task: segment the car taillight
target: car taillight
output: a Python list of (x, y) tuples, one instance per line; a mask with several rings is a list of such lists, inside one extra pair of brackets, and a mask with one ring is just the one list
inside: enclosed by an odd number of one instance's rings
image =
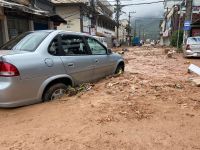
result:
[(6, 62), (1, 62), (0, 60), (0, 76), (6, 77), (19, 76), (20, 75), (18, 70), (15, 66), (11, 64)]
[(191, 50), (191, 49), (189, 44), (186, 45), (186, 50)]

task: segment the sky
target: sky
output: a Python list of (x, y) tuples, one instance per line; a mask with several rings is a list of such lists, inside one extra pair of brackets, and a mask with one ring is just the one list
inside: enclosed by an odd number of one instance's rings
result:
[[(136, 13), (131, 15), (131, 16), (136, 17), (156, 17), (161, 18), (163, 17), (164, 7), (162, 1), (161, 3), (146, 5), (139, 5), (131, 6), (127, 6), (123, 8), (123, 11), (127, 13), (125, 14), (123, 14), (120, 19), (124, 19), (128, 18), (128, 12), (130, 12), (135, 11)], [(121, 0), (121, 4), (123, 5), (124, 4), (141, 3), (146, 2), (150, 2), (161, 1), (159, 0)]]
[[(136, 31), (136, 36), (144, 37), (142, 36), (145, 35), (145, 38), (154, 39), (158, 39), (160, 31), (159, 26), (161, 20), (163, 20), (159, 18), (163, 18), (164, 8), (164, 3), (163, 2), (159, 3), (146, 5), (139, 5), (127, 6), (122, 9), (127, 14), (123, 14), (120, 18), (120, 20), (123, 19), (128, 19), (128, 16), (129, 12), (137, 12), (133, 14), (131, 14), (131, 18), (132, 34), (135, 34), (132, 32)], [(159, 1), (161, 0), (121, 0), (121, 5), (125, 4), (142, 3), (146, 3)]]

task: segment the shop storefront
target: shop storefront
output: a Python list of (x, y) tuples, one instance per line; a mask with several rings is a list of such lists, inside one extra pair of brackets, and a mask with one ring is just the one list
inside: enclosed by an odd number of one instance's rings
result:
[[(28, 31), (39, 30), (53, 29), (58, 25), (61, 23), (66, 23), (66, 21), (61, 18), (61, 17), (57, 15), (52, 11), (45, 10), (26, 6), (18, 3), (5, 1), (0, 1), (0, 30), (2, 30), (0, 35), (0, 45), (1, 45), (11, 39), (23, 33)], [(45, 5), (41, 5), (46, 8), (47, 7), (49, 2), (43, 0), (44, 4)], [(53, 11), (53, 7), (52, 5), (52, 9)]]
[(9, 39), (11, 39), (17, 36), (18, 35), (23, 33), (29, 31), (29, 23), (28, 19), (25, 19), (17, 17), (8, 16), (7, 19), (7, 23), (8, 29)]
[(33, 20), (34, 26), (34, 30), (45, 30), (49, 29), (48, 18), (46, 17), (40, 16), (37, 16), (33, 17), (34, 22)]
[(34, 30), (47, 30), (48, 28), (48, 22), (44, 22), (40, 21), (42, 22), (36, 21), (38, 22), (34, 22)]

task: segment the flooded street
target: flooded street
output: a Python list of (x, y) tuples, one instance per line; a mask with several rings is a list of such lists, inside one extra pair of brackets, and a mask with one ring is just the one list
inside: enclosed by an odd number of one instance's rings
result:
[(86, 92), (80, 93), (71, 97), (65, 97), (61, 100), (44, 103), (13, 109), (0, 109), (0, 150), (19, 150), (23, 149), (30, 150), (46, 149), (51, 150), (61, 149), (86, 150), (90, 149), (99, 150), (133, 150), (144, 150), (155, 149), (159, 150), (180, 149), (200, 149), (200, 93), (200, 89), (189, 82), (189, 78), (196, 76), (195, 74), (190, 74), (186, 71), (190, 63), (200, 66), (200, 59), (184, 59), (181, 54), (173, 54), (172, 59), (166, 56), (164, 48), (142, 47), (128, 48), (124, 55), (126, 66), (125, 73), (119, 76), (113, 77), (108, 77), (96, 83)]

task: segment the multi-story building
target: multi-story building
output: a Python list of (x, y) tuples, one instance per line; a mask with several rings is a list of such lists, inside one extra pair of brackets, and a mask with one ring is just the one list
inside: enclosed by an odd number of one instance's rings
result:
[(61, 17), (67, 21), (67, 24), (62, 24), (56, 28), (58, 29), (70, 31), (81, 32), (87, 33), (93, 35), (106, 37), (107, 38), (108, 46), (111, 47), (112, 45), (112, 40), (115, 36), (115, 26), (116, 24), (112, 17), (114, 10), (109, 3), (105, 0), (97, 0), (92, 2), (88, 0), (81, 0), (77, 2), (78, 1), (72, 0), (52, 0), (52, 2), (56, 4), (56, 13), (60, 15)]
[[(174, 1), (170, 0), (165, 0), (164, 5), (165, 6), (164, 19), (161, 25), (161, 45), (170, 45), (170, 41), (172, 33), (178, 30), (183, 30), (183, 29), (185, 18), (186, 9), (185, 2), (184, 0), (178, 0)], [(200, 37), (200, 1), (198, 0), (193, 0), (193, 4), (191, 29), (191, 35), (189, 36), (195, 36), (199, 35)]]
[[(119, 42), (122, 44), (128, 44), (127, 41), (129, 37), (128, 36), (127, 28), (128, 26), (128, 20), (126, 19), (122, 19), (124, 20), (120, 20), (120, 23), (118, 31), (119, 31)], [(116, 27), (116, 31), (117, 33), (117, 29)]]
[(55, 14), (54, 9), (54, 4), (47, 0), (33, 0), (35, 1), (29, 0), (1, 0), (0, 3), (0, 29), (2, 34), (0, 34), (0, 45), (1, 45), (10, 39), (24, 32), (31, 30), (32, 30), (53, 29), (62, 22), (66, 22), (61, 18)]

